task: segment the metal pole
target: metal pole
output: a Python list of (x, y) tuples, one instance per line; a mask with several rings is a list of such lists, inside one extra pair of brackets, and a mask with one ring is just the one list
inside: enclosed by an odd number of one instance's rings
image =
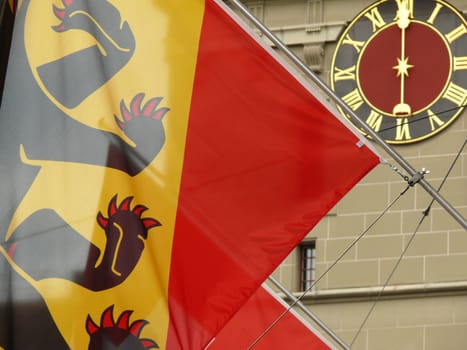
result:
[(346, 350), (351, 350), (351, 348), (341, 339), (326, 325), (315, 315), (298, 299), (291, 293), (279, 282), (271, 276), (267, 279), (272, 283), (294, 303), (292, 304), (299, 307), (301, 311), (302, 311), (323, 330), (327, 334), (339, 345)]
[[(360, 127), (392, 157), (410, 176), (414, 176), (419, 173), (401, 156), (391, 147), (370, 127), (359, 118), (356, 115), (353, 110), (348, 107), (325, 83), (321, 81), (319, 77), (312, 72), (309, 67), (305, 64), (279, 39), (260, 21), (252, 15), (246, 7), (238, 0), (228, 0), (250, 21), (275, 45), (309, 78), (321, 89), (339, 106), (350, 116), (355, 123)], [(422, 176), (419, 180), (420, 185), (427, 191), (429, 195), (439, 203), (463, 228), (467, 230), (467, 222), (460, 213), (435, 190)]]

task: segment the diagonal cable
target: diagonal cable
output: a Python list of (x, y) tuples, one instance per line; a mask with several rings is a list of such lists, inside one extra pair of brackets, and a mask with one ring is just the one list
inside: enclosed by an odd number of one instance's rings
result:
[[(358, 337), (364, 326), (371, 315), (375, 308), (377, 303), (379, 302), (384, 291), (400, 264), (407, 251), (414, 239), (421, 225), (426, 217), (427, 217), (434, 202), (434, 199), (432, 199), (426, 209), (422, 212), (422, 216), (419, 221), (415, 229), (405, 247), (387, 278), (384, 284), (380, 290), (368, 312), (352, 340), (350, 346), (351, 348)], [(465, 139), (463, 144), (460, 149), (450, 166), (443, 180), (438, 188), (438, 192), (441, 190), (452, 170), (454, 166), (458, 160), (467, 142), (467, 139)]]
[(383, 286), (380, 290), (368, 312), (361, 324), (359, 328), (353, 338), (350, 344), (351, 348), (354, 344), (364, 326), (374, 310), (378, 301), (379, 301), (384, 291), (399, 265), (412, 242), (415, 237), (418, 230), (424, 220), (427, 216), (424, 210), (423, 215), (418, 224), (416, 228), (412, 234), (407, 244), (404, 249), (399, 258), (396, 262), (394, 266), (386, 280)]
[(327, 269), (304, 291), (302, 293), (294, 302), (289, 305), (287, 309), (282, 312), (255, 340), (248, 346), (247, 350), (251, 350), (261, 339), (265, 337), (282, 318), (300, 301), (301, 301), (306, 294), (324, 277), (329, 273), (331, 269), (335, 267), (340, 260), (357, 244), (365, 235), (396, 203), (407, 191), (411, 187), (409, 184), (383, 211), (379, 214), (367, 228), (347, 247)]

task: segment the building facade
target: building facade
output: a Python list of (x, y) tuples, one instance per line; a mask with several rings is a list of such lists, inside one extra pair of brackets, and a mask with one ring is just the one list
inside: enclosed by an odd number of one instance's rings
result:
[[(381, 151), (381, 155), (387, 162), (380, 165), (358, 184), (309, 234), (302, 244), (282, 263), (273, 276), (295, 295), (334, 332), (354, 350), (458, 350), (467, 348), (467, 231), (436, 202), (430, 205), (432, 199), (420, 185), (408, 186), (407, 175), (394, 160)], [(373, 0), (243, 0), (244, 4), (326, 83), (330, 85), (337, 68), (333, 64), (333, 58), (343, 33), (361, 11), (372, 6)], [(456, 103), (462, 112), (444, 129), (419, 141), (392, 145), (417, 171), (425, 168), (431, 172), (424, 177), (436, 188), (442, 184), (441, 195), (465, 218), (467, 214), (467, 151), (465, 144), (467, 137), (467, 111), (462, 109), (466, 102), (467, 90), (465, 85), (457, 91)], [(450, 0), (450, 4), (464, 17), (464, 24), (448, 38), (448, 42), (466, 38), (465, 17), (467, 10), (467, 0)], [(466, 71), (465, 54), (453, 55), (455, 69)], [(375, 31), (382, 27), (377, 13), (369, 11), (374, 15), (370, 22), (376, 26)], [(439, 67), (435, 67), (432, 74), (439, 74)], [(429, 0), (414, 0), (417, 5)], [(395, 4), (406, 2), (394, 0)], [(429, 208), (428, 216), (423, 214)]]

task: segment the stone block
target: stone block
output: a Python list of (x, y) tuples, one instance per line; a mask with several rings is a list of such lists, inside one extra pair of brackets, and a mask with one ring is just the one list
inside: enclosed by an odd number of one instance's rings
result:
[(337, 214), (351, 214), (369, 212), (381, 212), (389, 204), (388, 200), (389, 186), (386, 184), (372, 184), (368, 185), (357, 185), (341, 200), (337, 206)]
[(359, 214), (354, 215), (338, 215), (329, 219), (330, 224), (329, 233), (329, 238), (355, 237), (359, 235), (363, 231), (364, 227), (364, 216)]
[[(326, 243), (326, 258), (328, 262), (332, 263), (353, 243), (354, 239), (329, 239)], [(350, 260), (355, 260), (355, 247), (353, 247), (342, 257), (341, 261)]]
[(357, 245), (357, 259), (377, 259), (391, 257), (399, 257), (402, 251), (403, 243), (402, 235), (396, 236), (393, 235), (389, 236), (371, 236), (365, 237), (360, 240)]
[(463, 255), (430, 256), (426, 257), (426, 282), (457, 281), (467, 280), (467, 269), (464, 267), (467, 266), (467, 254), (461, 254)]
[[(367, 214), (365, 218), (365, 229), (367, 229), (371, 224), (372, 226), (365, 235), (369, 236), (379, 235), (385, 235), (400, 234), (401, 226), (402, 212), (389, 212), (384, 215), (378, 219), (379, 214)], [(360, 232), (359, 233), (363, 232), (363, 230)]]
[[(403, 258), (399, 264), (396, 270), (389, 281), (389, 285), (400, 284), (408, 284), (419, 283), (423, 282), (424, 278), (424, 260), (421, 256), (420, 258)], [(382, 285), (386, 281), (393, 269), (398, 259), (385, 259), (380, 261), (380, 276)]]
[[(417, 233), (411, 243), (404, 256), (414, 256), (437, 255), (442, 255), (448, 253), (448, 235), (444, 231), (439, 233)], [(404, 247), (411, 238), (412, 234), (404, 235)]]
[(401, 327), (422, 326), (440, 324), (453, 324), (453, 303), (451, 297), (443, 297), (441, 298), (414, 298), (403, 300), (397, 303), (397, 326)]
[(369, 260), (367, 261), (358, 261), (352, 262), (346, 261), (338, 263), (328, 274), (328, 288), (362, 287), (378, 285), (378, 262), (375, 260)]
[(435, 326), (427, 327), (426, 330), (426, 350), (460, 350), (465, 348), (467, 343), (467, 322), (466, 324), (456, 325)]
[(463, 229), (462, 231), (458, 231), (452, 232), (449, 233), (449, 253), (463, 253), (467, 254), (467, 234)]
[(387, 350), (408, 350), (423, 349), (424, 335), (423, 327), (412, 327), (408, 328), (395, 328), (373, 329), (368, 330), (368, 349)]

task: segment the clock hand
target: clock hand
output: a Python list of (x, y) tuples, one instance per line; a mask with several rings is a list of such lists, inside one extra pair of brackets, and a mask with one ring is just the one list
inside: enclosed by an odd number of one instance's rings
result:
[(401, 58), (398, 58), (398, 65), (392, 67), (397, 70), (397, 76), (400, 76), (400, 103), (394, 106), (393, 110), (393, 114), (399, 116), (407, 116), (411, 114), (411, 106), (404, 102), (405, 90), (405, 76), (408, 76), (408, 69), (413, 67), (413, 65), (408, 64), (408, 57), (405, 57), (405, 39), (406, 29), (410, 23), (410, 18), (409, 20), (410, 13), (408, 0), (396, 0), (398, 5), (397, 20), (397, 24), (401, 31)]

